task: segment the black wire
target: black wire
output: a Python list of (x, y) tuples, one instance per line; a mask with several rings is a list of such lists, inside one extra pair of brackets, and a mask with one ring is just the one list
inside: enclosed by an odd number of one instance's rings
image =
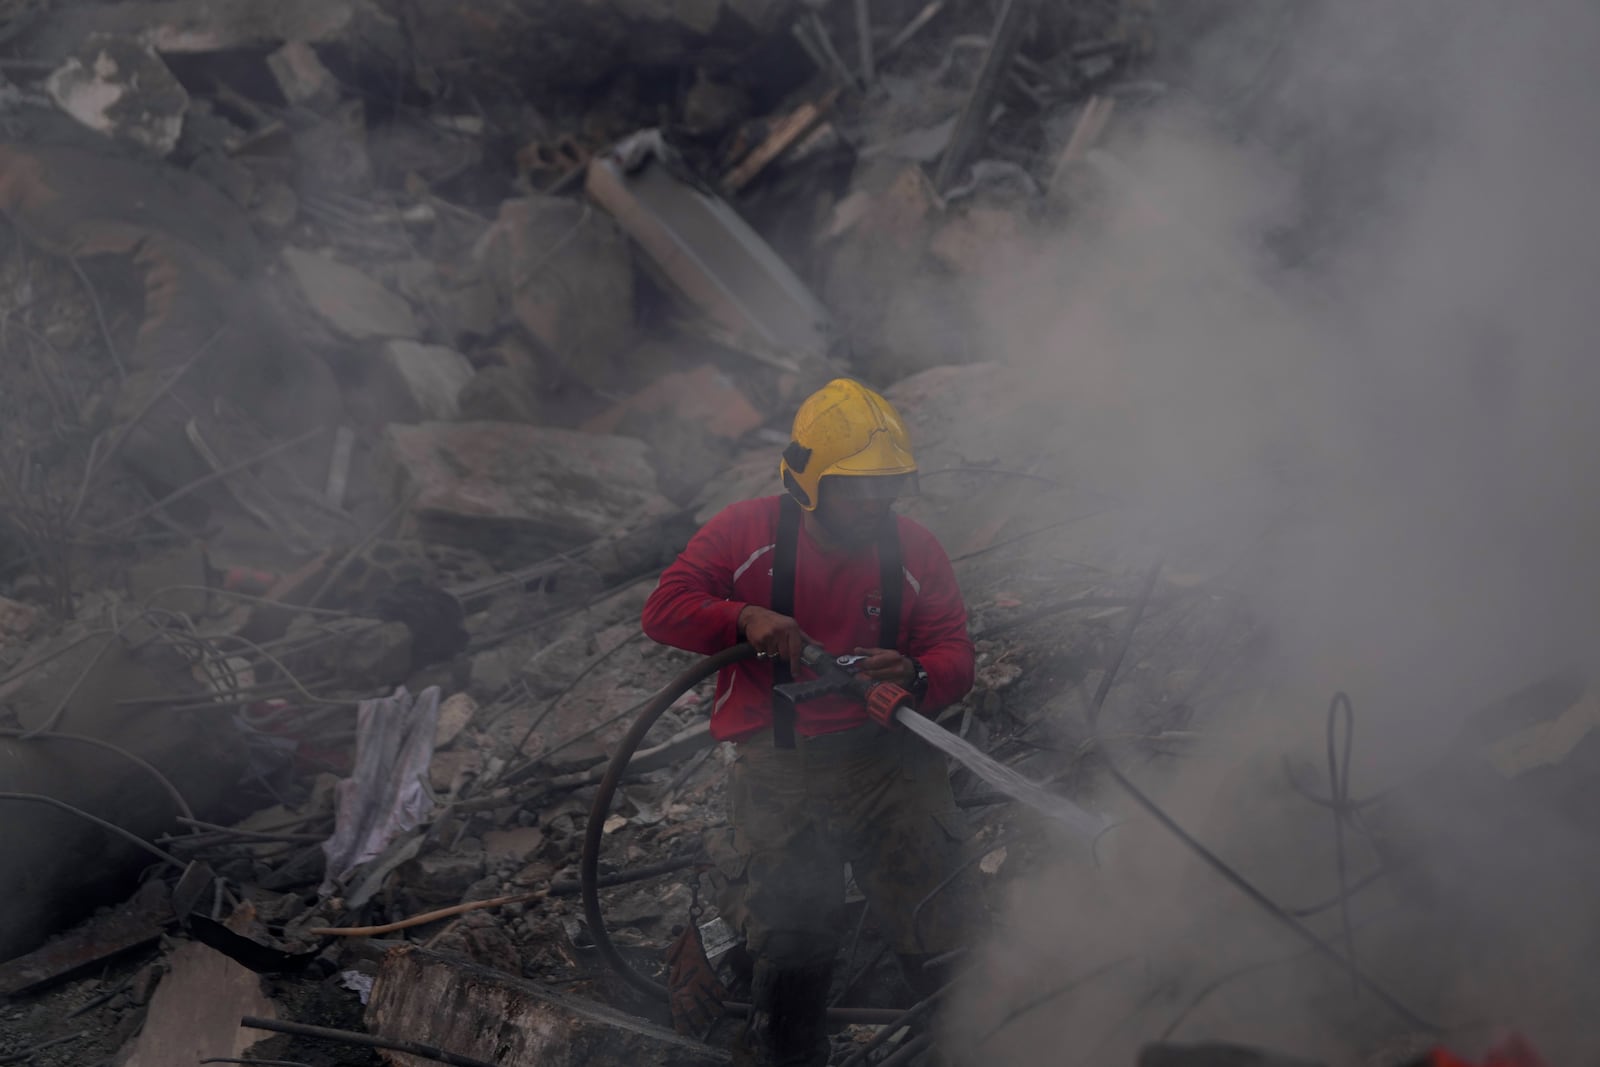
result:
[(1360, 879), (1346, 888), (1342, 888), (1340, 893), (1316, 904), (1299, 908), (1288, 909), (1290, 914), (1298, 918), (1310, 917), (1337, 906), (1343, 901), (1347, 901), (1361, 891), (1383, 879), (1389, 872), (1385, 869), (1379, 869)]
[(925, 951), (920, 927), (923, 909), (937, 896), (949, 887), (974, 864), (1001, 848), (1005, 848), (1019, 841), (1026, 835), (1026, 831), (1019, 831), (1002, 838), (963, 861), (925, 896), (915, 907), (912, 914), (913, 933), (920, 951)]
[(1110, 679), (1128, 650), (1159, 575), (1159, 565), (1149, 572), (1138, 604), (1131, 617), (1116, 659), (1103, 679), (1088, 713), (1090, 734), (1095, 738), (1107, 771), (1140, 807), (1223, 878), (1319, 953), (1350, 973), (1359, 986), (1364, 987), (1398, 1015), (1414, 1026), (1437, 1033), (1445, 1028), (1418, 1015), (1336, 949), (1325, 942), (1288, 911), (1269, 897), (1189, 833), (1122, 772), (1099, 739), (1098, 720)]
[(1081, 975), (1034, 997), (1015, 1008), (976, 1039), (975, 1045), (980, 1046), (1022, 1016), (1035, 1010), (1087, 983), (1133, 960), (1134, 956), (1124, 956), (1100, 965)]
[[(1350, 794), (1349, 781), (1354, 735), (1354, 716), (1352, 702), (1346, 693), (1339, 691), (1331, 699), (1326, 721), (1326, 749), (1335, 833), (1338, 894), (1341, 930), (1346, 956), (1354, 969), (1356, 961), (1350, 914), (1344, 827), (1347, 816)], [(1345, 725), (1343, 751), (1337, 752), (1336, 740), (1341, 714)], [(1359, 983), (1352, 977), (1352, 995), (1359, 995)]]
[(1279, 956), (1245, 965), (1224, 973), (1202, 988), (1160, 1034), (1158, 1040), (1167, 1041), (1196, 1009), (1207, 999), (1225, 985), (1255, 972), (1294, 962), (1314, 954), (1315, 950), (1303, 949), (1291, 954)]
[(1384, 790), (1371, 796), (1357, 800), (1348, 798), (1341, 804), (1332, 798), (1321, 796), (1299, 779), (1288, 757), (1284, 755), (1281, 762), (1287, 784), (1309, 802), (1321, 807), (1332, 809), (1341, 806), (1352, 819), (1357, 812), (1376, 805), (1386, 799), (1393, 790)]

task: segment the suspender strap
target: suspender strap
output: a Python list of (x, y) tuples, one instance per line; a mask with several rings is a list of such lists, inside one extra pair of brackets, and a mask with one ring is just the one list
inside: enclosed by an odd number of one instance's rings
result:
[[(794, 616), (797, 549), (801, 509), (796, 501), (786, 494), (780, 498), (778, 524), (772, 576), (772, 610), (782, 615)], [(775, 748), (790, 749), (795, 748), (795, 710), (793, 705), (774, 693), (772, 707)], [(780, 658), (773, 661), (774, 686), (786, 684), (793, 680), (787, 660)]]
[[(879, 644), (884, 649), (897, 649), (904, 579), (898, 522), (892, 514), (886, 518), (877, 548), (880, 571), (881, 614)], [(771, 609), (781, 615), (793, 616), (795, 604), (796, 565), (800, 518), (800, 507), (788, 494), (780, 498), (779, 516), (772, 574)], [(795, 747), (795, 710), (793, 705), (774, 693), (772, 706), (775, 748), (790, 749)], [(787, 660), (773, 660), (773, 683), (775, 687), (793, 681)]]
[(880, 567), (880, 584), (881, 608), (879, 648), (897, 650), (903, 587), (903, 566), (897, 518), (891, 514), (885, 519), (878, 546), (878, 556)]

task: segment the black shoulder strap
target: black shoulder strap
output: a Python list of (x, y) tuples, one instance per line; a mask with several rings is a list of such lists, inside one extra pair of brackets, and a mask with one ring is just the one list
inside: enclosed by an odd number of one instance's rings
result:
[[(797, 550), (801, 508), (793, 498), (785, 494), (780, 498), (779, 514), (772, 572), (771, 609), (779, 614), (794, 616)], [(791, 703), (774, 694), (772, 706), (775, 748), (791, 748), (795, 746), (795, 709)], [(793, 680), (787, 661), (781, 658), (773, 661), (773, 686), (786, 684)]]
[(891, 513), (885, 520), (878, 547), (880, 578), (881, 610), (879, 647), (892, 650), (897, 649), (903, 589), (903, 565), (897, 518)]

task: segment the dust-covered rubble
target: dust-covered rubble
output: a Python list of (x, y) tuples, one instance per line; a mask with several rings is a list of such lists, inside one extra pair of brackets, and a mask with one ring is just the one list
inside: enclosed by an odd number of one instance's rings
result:
[[(923, 485), (909, 511), (936, 531), (956, 563), (979, 644), (978, 684), (941, 722), (991, 753), (1082, 800), (1101, 782), (1090, 710), (1138, 591), (1141, 524), (1052, 475), (1055, 458), (1028, 435), (1046, 403), (977, 348), (969, 287), (1027, 246), (1041, 220), (1089, 209), (1103, 173), (1084, 159), (1154, 89), (1136, 80), (1160, 27), (1151, 6), (1004, 3), (554, 2), (60, 3), (26, 7), (1, 35), (0, 210), (12, 225), (0, 251), (4, 436), (0, 485), (0, 789), (73, 803), (76, 814), (8, 796), (0, 807), (6, 911), (0, 983), (0, 1062), (167, 1064), (208, 1056), (376, 1064), (377, 1052), (239, 1028), (247, 1014), (416, 1040), (484, 1058), (531, 1054), (569, 1063), (724, 1062), (724, 1053), (671, 1032), (665, 1005), (642, 1002), (601, 961), (574, 888), (595, 781), (644, 700), (695, 658), (640, 640), (637, 614), (652, 578), (717, 505), (775, 487), (776, 460), (796, 400), (843, 372), (886, 386), (917, 438)], [(729, 752), (705, 733), (707, 685), (663, 715), (603, 823), (602, 896), (611, 934), (634, 965), (660, 978), (665, 950), (710, 892), (704, 842), (720, 829)], [(1123, 749), (1151, 762), (1188, 758), (1221, 694), (1248, 682), (1251, 615), (1217, 574), (1165, 579), (1106, 705)], [(358, 723), (415, 700), (438, 706), (404, 796), (368, 806), (385, 831), (352, 869), (329, 872), (327, 844), (372, 745)], [(958, 771), (989, 905), (1053, 855), (1053, 831)], [(854, 938), (836, 992), (853, 1006), (908, 1004), (874, 921), (853, 894)], [(93, 966), (34, 966), (88, 942)], [(145, 913), (169, 885), (186, 886), (184, 908)], [(841, 1060), (872, 1033), (854, 1027), (837, 1035)], [(145, 841), (110, 840), (84, 813)]]

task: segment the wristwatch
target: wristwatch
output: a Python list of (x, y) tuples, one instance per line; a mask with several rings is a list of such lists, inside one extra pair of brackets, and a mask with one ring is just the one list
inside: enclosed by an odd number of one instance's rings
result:
[(916, 701), (920, 704), (926, 695), (929, 684), (929, 675), (919, 661), (912, 657), (908, 657), (913, 669), (913, 677), (908, 689)]

